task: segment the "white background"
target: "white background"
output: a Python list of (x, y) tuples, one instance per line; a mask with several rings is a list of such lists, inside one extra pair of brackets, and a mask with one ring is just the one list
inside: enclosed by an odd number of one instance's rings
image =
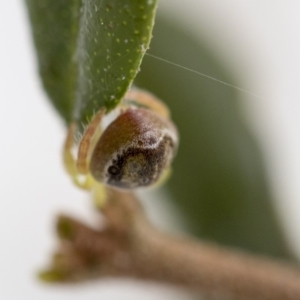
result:
[[(44, 299), (68, 300), (111, 299), (181, 299), (185, 293), (156, 286), (137, 285), (131, 282), (114, 282), (107, 280), (71, 287), (53, 287), (42, 285), (35, 279), (34, 272), (45, 263), (46, 259), (54, 245), (54, 240), (51, 228), (55, 214), (60, 211), (72, 212), (78, 215), (86, 217), (90, 215), (90, 202), (85, 194), (74, 189), (61, 167), (60, 156), (61, 147), (64, 136), (64, 128), (46, 100), (41, 88), (36, 70), (35, 61), (25, 9), (20, 0), (3, 1), (0, 13), (0, 124), (1, 132), (0, 155), (0, 300)], [(233, 68), (241, 86), (262, 96), (261, 100), (241, 92), (241, 104), (263, 149), (277, 206), (284, 220), (284, 225), (291, 244), (300, 254), (300, 155), (300, 86), (298, 82), (300, 78), (300, 1), (282, 0), (185, 0), (161, 0), (159, 9), (172, 14), (196, 35), (205, 36), (207, 42), (214, 46), (215, 52)]]

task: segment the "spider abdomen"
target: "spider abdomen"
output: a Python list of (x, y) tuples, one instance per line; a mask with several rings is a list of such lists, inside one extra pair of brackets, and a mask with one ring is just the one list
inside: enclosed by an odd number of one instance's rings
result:
[(90, 169), (91, 173), (96, 180), (116, 187), (128, 189), (139, 187), (152, 185), (158, 181), (162, 174), (169, 166), (176, 152), (178, 143), (177, 136), (177, 131), (172, 122), (147, 109), (139, 108), (133, 109), (129, 108), (124, 112), (106, 128), (95, 147), (91, 158)]

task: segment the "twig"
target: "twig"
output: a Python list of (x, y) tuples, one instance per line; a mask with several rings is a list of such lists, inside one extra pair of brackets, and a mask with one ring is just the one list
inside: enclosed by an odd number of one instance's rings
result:
[(132, 194), (126, 194), (109, 189), (109, 202), (102, 211), (108, 222), (104, 231), (96, 231), (73, 219), (65, 216), (59, 217), (57, 229), (62, 242), (60, 251), (54, 257), (50, 270), (42, 273), (41, 277), (45, 280), (51, 281), (68, 281), (103, 276), (126, 276), (178, 285), (196, 290), (206, 295), (239, 300), (300, 300), (300, 269), (286, 264), (272, 261), (266, 258), (256, 257), (190, 239), (186, 237), (174, 237), (159, 231), (149, 224), (139, 203)]

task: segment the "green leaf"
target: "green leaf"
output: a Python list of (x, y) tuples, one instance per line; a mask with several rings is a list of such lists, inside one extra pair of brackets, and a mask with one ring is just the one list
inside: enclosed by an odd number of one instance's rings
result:
[(91, 117), (95, 111), (105, 104), (106, 108), (109, 110), (113, 109), (119, 102), (137, 74), (143, 56), (149, 44), (152, 30), (155, 7), (155, 1), (139, 0), (131, 1), (133, 0), (111, 1), (112, 0), (98, 1), (85, 1), (83, 5), (77, 54), (78, 63), (79, 65), (77, 97), (75, 107), (75, 118), (85, 122), (85, 117)]
[(71, 122), (75, 94), (76, 70), (76, 65), (74, 59), (74, 54), (77, 41), (77, 35), (78, 29), (80, 0), (61, 0), (57, 1), (47, 0), (26, 0), (27, 5), (29, 12), (38, 59), (39, 72), (45, 89), (53, 105), (67, 123)]
[[(137, 77), (136, 83), (152, 92), (168, 104), (174, 120), (178, 127), (180, 135), (180, 144), (178, 153), (173, 165), (173, 173), (168, 185), (172, 200), (179, 208), (185, 218), (190, 230), (199, 237), (227, 245), (275, 256), (290, 257), (290, 252), (288, 248), (273, 206), (260, 151), (248, 128), (240, 112), (240, 106), (241, 100), (238, 93), (233, 89), (150, 57), (146, 56), (141, 67), (141, 71)], [(204, 73), (234, 85), (238, 85), (230, 74), (231, 70), (213, 56), (207, 45), (187, 34), (175, 24), (176, 20), (169, 23), (158, 17), (153, 34), (150, 53), (187, 67)]]
[(33, 29), (35, 42), (38, 54), (40, 71), (44, 85), (54, 105), (66, 121), (75, 120), (82, 125), (85, 125), (95, 112), (104, 106), (110, 111), (118, 104), (138, 72), (141, 61), (149, 45), (154, 21), (156, 6), (156, 0), (124, 0), (120, 1), (106, 0), (84, 0), (80, 6), (80, 1), (27, 0)]

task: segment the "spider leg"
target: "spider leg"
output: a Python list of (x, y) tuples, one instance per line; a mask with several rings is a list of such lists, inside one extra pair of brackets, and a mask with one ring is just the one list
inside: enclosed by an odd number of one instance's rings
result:
[(96, 208), (102, 208), (104, 205), (107, 198), (106, 195), (106, 190), (104, 185), (98, 182), (94, 181), (93, 189), (92, 192), (93, 204), (94, 204)]
[(100, 136), (101, 132), (99, 125), (103, 117), (105, 112), (105, 108), (103, 108), (97, 112), (93, 118), (85, 131), (83, 136), (79, 144), (78, 151), (78, 156), (76, 164), (77, 170), (80, 174), (88, 174), (89, 172), (89, 161), (93, 146), (95, 144), (95, 140)]
[(76, 167), (76, 163), (72, 153), (72, 151), (74, 136), (76, 128), (76, 124), (75, 123), (71, 123), (69, 127), (64, 145), (63, 150), (63, 160), (64, 166), (67, 172), (70, 176), (73, 182), (77, 187), (88, 190), (91, 188), (91, 180), (87, 175), (87, 177), (80, 180), (78, 172)]
[(125, 103), (131, 104), (129, 103), (131, 103), (135, 104), (139, 106), (143, 106), (152, 110), (159, 114), (161, 116), (167, 118), (169, 118), (170, 114), (168, 107), (160, 100), (152, 94), (148, 92), (141, 89), (134, 88), (126, 92), (124, 99)]
[(74, 138), (76, 129), (76, 125), (74, 122), (70, 124), (67, 134), (63, 149), (63, 161), (65, 168), (67, 172), (70, 176), (73, 182), (76, 186), (86, 190), (91, 190), (96, 183), (92, 176), (89, 173), (89, 160), (91, 152), (97, 140), (101, 134), (101, 130), (99, 126), (98, 126), (105, 112), (105, 109), (101, 109), (94, 117), (91, 122), (88, 126), (80, 142), (78, 149), (78, 157), (77, 162), (72, 153), (72, 148), (74, 144)]
[(71, 151), (73, 144), (74, 135), (75, 131), (76, 125), (75, 123), (71, 123), (68, 129), (67, 135), (64, 143), (63, 150), (63, 160), (64, 166), (68, 174), (72, 177), (76, 175), (77, 174), (75, 162), (74, 158)]

